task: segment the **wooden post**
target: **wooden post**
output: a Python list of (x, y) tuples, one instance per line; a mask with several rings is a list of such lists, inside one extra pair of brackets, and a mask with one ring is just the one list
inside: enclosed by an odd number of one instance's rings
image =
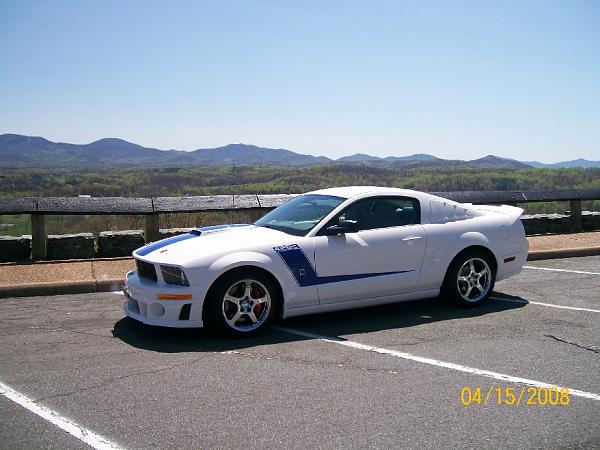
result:
[(582, 231), (582, 200), (578, 199), (571, 199), (570, 202), (570, 213), (572, 225), (572, 231)]
[(160, 239), (159, 224), (159, 215), (155, 213), (145, 215), (144, 239), (146, 243), (152, 242), (156, 241)]
[(45, 215), (43, 214), (34, 213), (30, 215), (31, 221), (32, 245), (32, 252), (31, 256), (32, 260), (42, 260), (46, 259), (47, 255), (45, 220)]

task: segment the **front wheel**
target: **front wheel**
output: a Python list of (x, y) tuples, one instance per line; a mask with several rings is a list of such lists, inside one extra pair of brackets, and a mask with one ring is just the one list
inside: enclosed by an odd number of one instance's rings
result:
[(486, 301), (490, 296), (494, 286), (495, 280), (495, 275), (492, 262), (487, 254), (476, 250), (471, 250), (464, 253), (455, 258), (448, 269), (442, 290), (443, 295), (464, 306), (476, 306)]
[(279, 292), (272, 280), (259, 271), (245, 270), (227, 275), (220, 280), (208, 299), (207, 310), (208, 325), (219, 329), (227, 334), (240, 337), (254, 335), (267, 328), (275, 314), (275, 310), (279, 302)]

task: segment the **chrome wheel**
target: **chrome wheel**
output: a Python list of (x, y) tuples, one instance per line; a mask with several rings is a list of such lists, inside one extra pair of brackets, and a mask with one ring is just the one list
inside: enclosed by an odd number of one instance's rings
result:
[(236, 282), (227, 289), (222, 302), (222, 313), (226, 323), (235, 331), (244, 332), (252, 331), (258, 328), (268, 319), (272, 305), (271, 297), (268, 290), (263, 283), (253, 279), (243, 279)]
[(468, 302), (477, 302), (483, 299), (489, 291), (492, 284), (492, 273), (488, 264), (484, 259), (475, 257), (466, 260), (459, 270), (456, 282), (458, 292), (463, 299)]

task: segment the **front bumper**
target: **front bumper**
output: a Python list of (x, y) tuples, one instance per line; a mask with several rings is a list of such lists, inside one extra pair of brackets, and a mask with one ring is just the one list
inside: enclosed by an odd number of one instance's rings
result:
[[(123, 310), (126, 315), (145, 324), (157, 326), (180, 328), (197, 328), (203, 326), (202, 317), (202, 307), (205, 291), (196, 287), (181, 287), (149, 282), (139, 278), (135, 270), (126, 274), (126, 281), (123, 291), (124, 295)], [(163, 300), (158, 298), (161, 293), (192, 295), (192, 299), (176, 300)]]

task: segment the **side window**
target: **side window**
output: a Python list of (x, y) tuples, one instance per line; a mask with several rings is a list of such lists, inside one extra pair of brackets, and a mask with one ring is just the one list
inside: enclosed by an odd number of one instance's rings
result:
[(374, 197), (357, 201), (341, 212), (339, 216), (328, 224), (328, 226), (335, 224), (340, 220), (354, 220), (358, 222), (359, 230), (369, 230), (374, 229), (400, 226), (420, 223), (420, 206), (417, 199), (406, 197)]

